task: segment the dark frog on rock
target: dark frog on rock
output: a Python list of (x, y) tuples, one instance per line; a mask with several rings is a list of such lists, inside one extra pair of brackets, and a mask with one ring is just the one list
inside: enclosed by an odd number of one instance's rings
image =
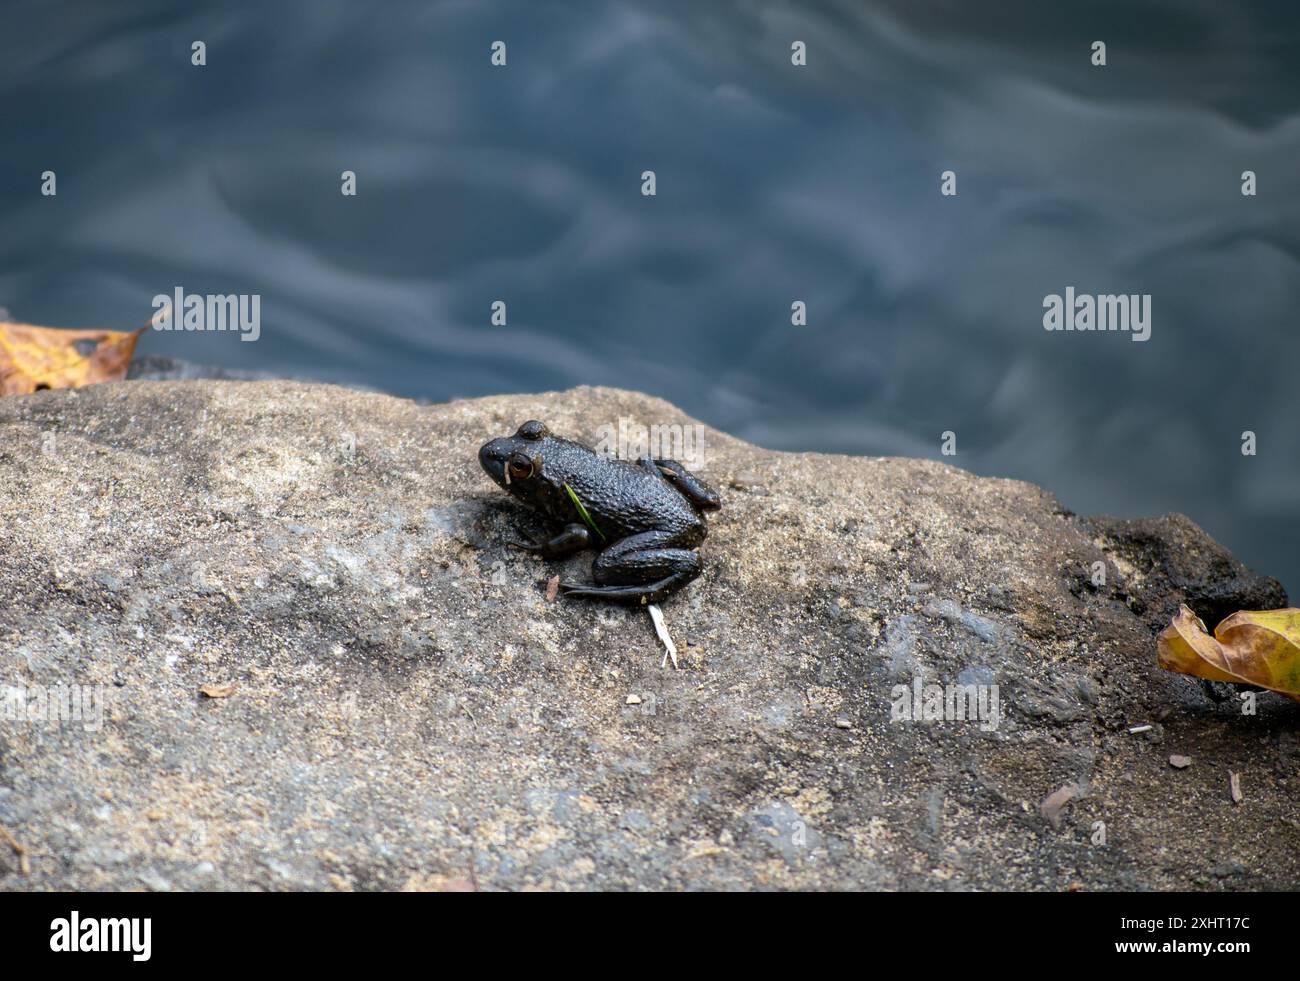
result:
[(593, 565), (594, 585), (565, 584), (561, 586), (567, 595), (641, 604), (656, 603), (695, 579), (701, 573), (701, 562), (694, 549), (704, 541), (708, 530), (702, 512), (720, 508), (719, 496), (673, 459), (644, 459), (636, 463), (610, 459), (581, 444), (553, 436), (542, 422), (534, 420), (523, 423), (514, 435), (488, 441), (478, 452), (481, 466), (502, 488), (563, 529), (547, 542), (511, 543), (547, 558), (561, 558), (590, 547), (601, 550)]

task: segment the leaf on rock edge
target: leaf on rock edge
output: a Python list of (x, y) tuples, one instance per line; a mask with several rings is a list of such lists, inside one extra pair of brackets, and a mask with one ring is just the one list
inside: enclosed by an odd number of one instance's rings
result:
[(1162, 668), (1214, 681), (1248, 684), (1274, 691), (1300, 702), (1300, 609), (1291, 608), (1267, 611), (1240, 611), (1224, 619), (1211, 637), (1200, 619), (1185, 604), (1168, 627), (1157, 638), (1158, 662)]
[(129, 367), (138, 338), (145, 328), (130, 332), (99, 330), (71, 330), (0, 321), (0, 396), (27, 394), (42, 388), (69, 388), (123, 379)]

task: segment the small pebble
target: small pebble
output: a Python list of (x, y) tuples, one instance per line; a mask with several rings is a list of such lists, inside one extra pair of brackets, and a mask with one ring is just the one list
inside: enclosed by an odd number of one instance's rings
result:
[(1072, 784), (1066, 784), (1042, 800), (1039, 806), (1040, 814), (1049, 821), (1054, 829), (1059, 829), (1062, 822), (1062, 809), (1079, 795), (1078, 788)]
[(635, 694), (629, 694), (626, 699), (626, 705), (637, 705), (642, 704), (642, 700), (640, 696)]
[(1188, 767), (1192, 761), (1190, 757), (1176, 754), (1169, 757), (1169, 761), (1170, 765), (1176, 768), (1181, 769)]
[(835, 719), (835, 727), (842, 729), (848, 729), (852, 728), (851, 721), (843, 717)]

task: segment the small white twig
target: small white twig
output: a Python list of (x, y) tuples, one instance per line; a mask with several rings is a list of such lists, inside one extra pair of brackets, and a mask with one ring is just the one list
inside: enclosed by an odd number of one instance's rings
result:
[(661, 610), (657, 604), (650, 604), (647, 608), (649, 612), (657, 634), (659, 638), (666, 648), (666, 652), (661, 663), (661, 668), (666, 666), (669, 657), (671, 657), (675, 670), (679, 668), (677, 656), (677, 650), (668, 630)]

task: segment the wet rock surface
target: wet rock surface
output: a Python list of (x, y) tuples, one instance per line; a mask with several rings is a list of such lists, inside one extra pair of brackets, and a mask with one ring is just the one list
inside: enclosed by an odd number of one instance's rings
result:
[[(549, 578), (586, 579), (591, 554), (549, 564), (504, 545), (530, 518), (477, 469), (477, 446), (530, 418), (594, 444), (600, 425), (692, 423), (671, 405), (636, 393), (594, 388), (423, 405), (375, 394), (287, 382), (127, 382), (0, 400), (0, 695), (25, 697), (25, 718), (0, 718), (0, 823), (27, 851), (27, 864), (0, 845), (0, 887), (132, 889), (1192, 888), (1294, 888), (1300, 880), (1300, 705), (1262, 693), (1255, 716), (1156, 666), (1153, 633), (1183, 601), (1208, 620), (1237, 606), (1284, 605), (1280, 586), (1245, 569), (1185, 517), (1126, 522), (1072, 516), (1044, 491), (1020, 482), (979, 478), (938, 462), (768, 452), (707, 429), (701, 474), (723, 493), (723, 511), (711, 516), (703, 577), (663, 605), (683, 669), (667, 668), (646, 611), (545, 598)], [(894, 720), (894, 703), (918, 681), (998, 692), (996, 722)], [(102, 696), (103, 720), (40, 721), (39, 695), (64, 689)], [(1241, 804), (1229, 799), (1229, 772), (1240, 773)]]

